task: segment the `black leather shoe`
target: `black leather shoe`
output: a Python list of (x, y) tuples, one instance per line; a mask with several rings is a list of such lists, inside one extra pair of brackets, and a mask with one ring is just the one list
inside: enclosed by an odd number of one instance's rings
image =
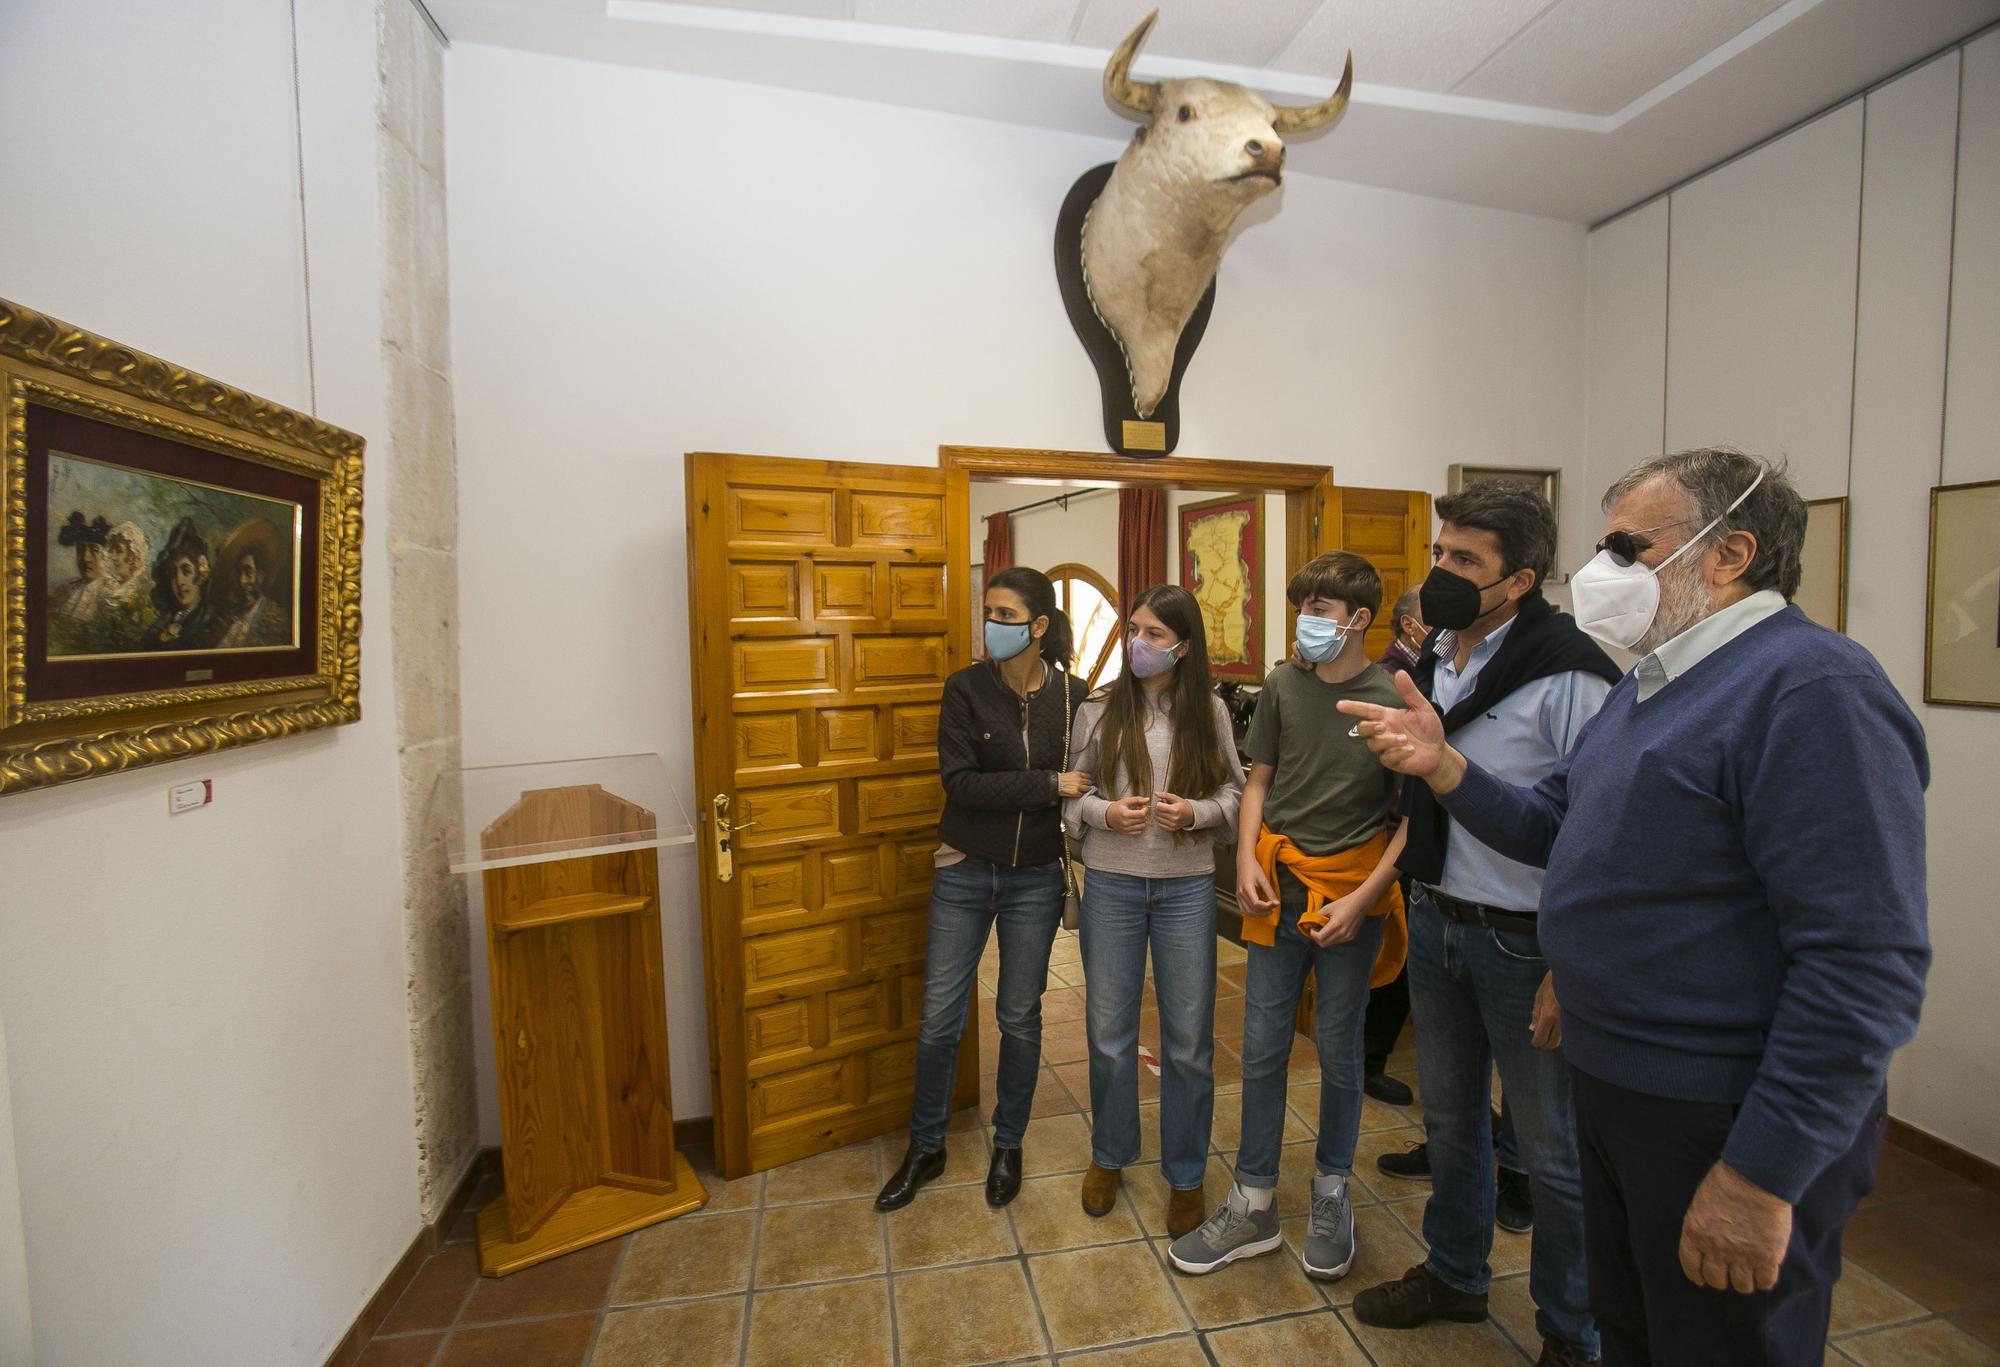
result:
[(986, 1202), (992, 1207), (1002, 1207), (1012, 1201), (1020, 1189), (1022, 1178), (1022, 1150), (1018, 1147), (996, 1147), (991, 1160), (985, 1191)]
[(1366, 1095), (1384, 1103), (1395, 1106), (1410, 1106), (1414, 1100), (1414, 1093), (1407, 1084), (1386, 1074), (1378, 1073), (1365, 1076), (1363, 1090)]
[(900, 1166), (879, 1193), (875, 1203), (877, 1210), (887, 1211), (899, 1209), (909, 1204), (922, 1186), (942, 1174), (945, 1168), (946, 1156), (944, 1151), (925, 1151), (912, 1144), (907, 1150)]
[(1529, 1176), (1525, 1173), (1496, 1168), (1495, 1221), (1501, 1228), (1514, 1233), (1525, 1233), (1532, 1230), (1534, 1223), (1534, 1210)]
[(1408, 1146), (1406, 1153), (1378, 1155), (1376, 1162), (1380, 1171), (1391, 1176), (1416, 1181), (1431, 1181), (1432, 1175), (1426, 1142)]

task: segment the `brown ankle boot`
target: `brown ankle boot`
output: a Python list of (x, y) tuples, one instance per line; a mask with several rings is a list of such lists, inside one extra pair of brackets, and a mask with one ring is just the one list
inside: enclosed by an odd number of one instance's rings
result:
[(1086, 1214), (1093, 1217), (1102, 1217), (1108, 1214), (1115, 1204), (1121, 1181), (1120, 1170), (1102, 1168), (1093, 1162), (1085, 1175), (1082, 1186), (1082, 1207)]
[(1202, 1189), (1196, 1188), (1187, 1190), (1173, 1189), (1168, 1206), (1167, 1219), (1169, 1233), (1172, 1238), (1178, 1239), (1198, 1229), (1209, 1214)]

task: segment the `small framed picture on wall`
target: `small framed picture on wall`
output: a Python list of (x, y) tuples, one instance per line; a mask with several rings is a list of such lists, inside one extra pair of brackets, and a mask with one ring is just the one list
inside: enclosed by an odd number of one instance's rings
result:
[(1934, 704), (2000, 708), (2000, 480), (1932, 488), (1925, 663), (1925, 701)]
[[(1522, 485), (1542, 494), (1555, 514), (1557, 526), (1557, 546), (1561, 547), (1560, 532), (1560, 469), (1552, 467), (1527, 467), (1463, 464), (1448, 465), (1448, 493), (1458, 493), (1470, 484), (1486, 481), (1496, 481)], [(1559, 571), (1551, 578), (1558, 583), (1566, 581), (1567, 575)]]
[(1801, 560), (1801, 583), (1793, 601), (1815, 622), (1837, 632), (1845, 632), (1847, 544), (1847, 501), (1845, 497), (1807, 501), (1808, 522)]
[(1201, 610), (1213, 676), (1218, 679), (1257, 682), (1263, 678), (1263, 561), (1262, 494), (1235, 494), (1181, 506), (1177, 513), (1181, 582), (1195, 598)]

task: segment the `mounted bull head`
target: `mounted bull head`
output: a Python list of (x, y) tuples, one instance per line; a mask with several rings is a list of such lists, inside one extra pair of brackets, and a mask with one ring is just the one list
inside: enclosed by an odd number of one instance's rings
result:
[(1327, 100), (1309, 107), (1280, 108), (1235, 83), (1200, 78), (1142, 82), (1129, 75), (1134, 56), (1158, 16), (1156, 10), (1137, 27), (1111, 56), (1103, 77), (1108, 100), (1148, 122), (1133, 137), (1085, 220), (1082, 237), (1083, 275), (1092, 306), (1124, 350), (1136, 414), (1149, 417), (1167, 392), (1179, 336), (1216, 274), (1230, 228), (1244, 208), (1279, 186), (1286, 153), (1283, 136), (1327, 127), (1341, 118), (1353, 84), (1351, 53), (1338, 88)]

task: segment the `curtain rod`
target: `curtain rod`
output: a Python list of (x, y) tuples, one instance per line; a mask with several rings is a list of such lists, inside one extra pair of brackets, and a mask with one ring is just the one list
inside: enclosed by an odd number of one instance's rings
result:
[(1010, 509), (1001, 510), (985, 515), (986, 519), (997, 516), (1009, 516), (1054, 504), (1061, 504), (1066, 512), (1070, 500), (1119, 491), (1114, 488), (1098, 488), (1067, 492)]

